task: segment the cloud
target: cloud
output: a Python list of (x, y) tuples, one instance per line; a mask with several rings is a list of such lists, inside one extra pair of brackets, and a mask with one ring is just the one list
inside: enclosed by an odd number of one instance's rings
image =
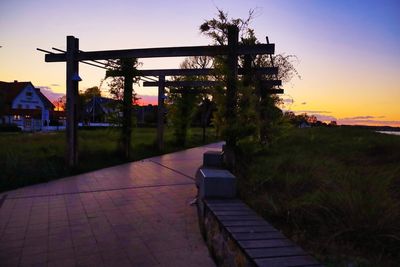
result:
[(372, 116), (366, 115), (368, 116), (359, 116), (344, 118), (341, 119), (343, 120), (361, 120), (376, 119), (384, 118), (386, 116)]
[(301, 105), (306, 105), (308, 103), (306, 102), (302, 102)]
[(326, 114), (333, 113), (329, 111), (311, 110), (296, 110), (295, 113), (305, 113), (309, 114), (309, 113), (313, 114), (317, 113), (318, 114)]
[(52, 84), (49, 86), (55, 87), (59, 87), (61, 85), (59, 84)]
[(328, 114), (333, 113), (329, 111), (311, 110), (295, 110), (297, 111), (293, 111), (297, 114), (303, 114), (305, 113), (310, 116), (311, 115), (312, 115), (316, 116), (319, 121), (324, 121), (322, 122), (331, 121), (337, 121), (337, 118), (333, 116), (327, 115), (324, 114)]
[(358, 116), (342, 118), (338, 119), (338, 124), (355, 125), (366, 125), (383, 126), (387, 126), (400, 127), (400, 121), (390, 120), (379, 120), (386, 117), (384, 116), (378, 116), (364, 115), (362, 116)]
[(52, 102), (55, 100), (59, 99), (61, 97), (66, 94), (54, 92), (50, 87), (46, 86), (37, 86), (44, 95)]
[(324, 121), (322, 122), (331, 121), (337, 121), (337, 118), (333, 116), (318, 114), (311, 114), (315, 116), (316, 116), (319, 121)]
[(282, 99), (283, 103), (287, 103), (292, 104), (294, 103), (294, 100), (290, 98), (284, 98), (286, 99)]

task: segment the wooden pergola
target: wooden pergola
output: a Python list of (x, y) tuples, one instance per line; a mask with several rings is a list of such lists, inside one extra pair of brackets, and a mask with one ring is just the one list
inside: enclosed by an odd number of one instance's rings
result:
[[(238, 45), (238, 29), (235, 25), (228, 28), (228, 45), (205, 46), (173, 47), (96, 51), (89, 51), (85, 52), (79, 50), (79, 39), (72, 36), (67, 36), (67, 51), (60, 53), (51, 53), (41, 50), (48, 53), (45, 57), (45, 62), (66, 62), (66, 94), (67, 98), (66, 109), (67, 114), (66, 131), (67, 146), (66, 153), (66, 160), (69, 167), (75, 167), (78, 163), (78, 145), (77, 141), (78, 113), (77, 105), (79, 74), (79, 61), (93, 66), (86, 61), (112, 60), (117, 58), (121, 63), (121, 71), (110, 70), (110, 76), (124, 76), (124, 104), (123, 108), (124, 116), (123, 123), (126, 152), (129, 156), (131, 128), (132, 81), (135, 76), (157, 76), (159, 81), (151, 82), (144, 82), (144, 86), (158, 86), (158, 112), (157, 135), (159, 148), (163, 147), (164, 107), (164, 101), (165, 87), (180, 87), (184, 86), (201, 87), (206, 87), (226, 85), (226, 97), (227, 123), (233, 123), (236, 118), (235, 109), (237, 94), (236, 82), (238, 75), (245, 75), (247, 70), (238, 68), (238, 55), (245, 55), (274, 54), (275, 46), (271, 44)], [(227, 56), (228, 66), (226, 84), (216, 81), (167, 81), (166, 76), (213, 75), (214, 69), (169, 69), (135, 70), (132, 65), (133, 58), (152, 58), (185, 57), (191, 56)], [(267, 80), (262, 82), (262, 86), (269, 88), (271, 93), (283, 93), (283, 89), (271, 89), (274, 85), (281, 85), (281, 80)], [(251, 72), (258, 75), (267, 74), (277, 74), (279, 68), (271, 67), (265, 68), (253, 68)], [(235, 139), (226, 140), (226, 147), (235, 147)]]

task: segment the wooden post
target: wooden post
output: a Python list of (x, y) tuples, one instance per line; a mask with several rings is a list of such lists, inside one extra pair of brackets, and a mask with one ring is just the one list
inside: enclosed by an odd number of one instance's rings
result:
[[(228, 65), (227, 82), (226, 105), (226, 112), (225, 116), (228, 127), (236, 128), (233, 126), (236, 124), (237, 102), (237, 88), (238, 64), (237, 47), (238, 49), (238, 28), (232, 24), (228, 29)], [(233, 169), (235, 162), (235, 156), (234, 152), (236, 144), (236, 134), (234, 129), (229, 131), (227, 135), (226, 146), (224, 147), (225, 161), (229, 169)]]
[(121, 59), (122, 71), (124, 78), (124, 88), (123, 111), (122, 135), (123, 156), (127, 159), (130, 159), (131, 155), (131, 145), (132, 123), (132, 103), (133, 81), (133, 59)]
[(158, 90), (158, 98), (157, 119), (157, 141), (159, 151), (163, 150), (164, 146), (164, 108), (165, 88), (165, 76), (160, 75), (159, 77)]
[(67, 167), (73, 168), (77, 166), (78, 162), (78, 141), (77, 137), (78, 119), (78, 84), (79, 80), (76, 78), (79, 77), (79, 61), (76, 60), (76, 55), (79, 51), (79, 40), (73, 36), (67, 36), (66, 68), (66, 94), (67, 98), (66, 107), (67, 116), (66, 127), (66, 136), (67, 142), (66, 155)]

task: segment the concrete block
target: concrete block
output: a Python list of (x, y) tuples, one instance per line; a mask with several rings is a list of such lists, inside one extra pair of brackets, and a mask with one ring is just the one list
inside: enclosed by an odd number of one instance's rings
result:
[(222, 167), (223, 163), (223, 153), (220, 151), (208, 151), (203, 154), (203, 166), (212, 167)]
[(226, 170), (220, 169), (200, 168), (197, 175), (198, 175), (197, 179), (199, 183), (199, 199), (208, 198), (234, 198), (236, 195), (236, 178), (233, 174)]

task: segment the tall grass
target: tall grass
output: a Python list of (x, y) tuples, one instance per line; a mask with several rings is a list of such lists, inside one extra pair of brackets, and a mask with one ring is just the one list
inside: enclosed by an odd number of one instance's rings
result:
[(247, 169), (247, 174), (241, 178), (241, 194), (251, 205), (293, 239), (309, 249), (324, 262), (333, 266), (346, 266), (350, 263), (362, 266), (400, 266), (400, 137), (381, 134), (366, 130), (339, 128), (292, 129), (286, 137), (281, 139), (268, 151), (256, 155)]
[[(79, 130), (78, 134), (79, 142), (79, 165), (75, 170), (70, 170), (65, 167), (65, 162), (64, 157), (66, 142), (64, 132), (38, 133), (0, 133), (0, 192), (11, 189), (27, 185), (43, 182), (70, 175), (85, 172), (127, 162), (127, 160), (122, 159), (117, 149), (120, 136), (120, 130), (110, 128), (108, 129), (84, 130)], [(201, 129), (197, 128), (190, 129), (190, 132), (187, 145), (184, 147), (174, 143), (171, 129), (166, 129), (165, 136), (165, 150), (159, 151), (156, 147), (156, 128), (135, 128), (132, 134), (132, 147), (133, 155), (130, 160), (137, 160), (202, 144), (202, 140)], [(208, 141), (215, 141), (213, 129), (207, 129), (207, 133)]]

